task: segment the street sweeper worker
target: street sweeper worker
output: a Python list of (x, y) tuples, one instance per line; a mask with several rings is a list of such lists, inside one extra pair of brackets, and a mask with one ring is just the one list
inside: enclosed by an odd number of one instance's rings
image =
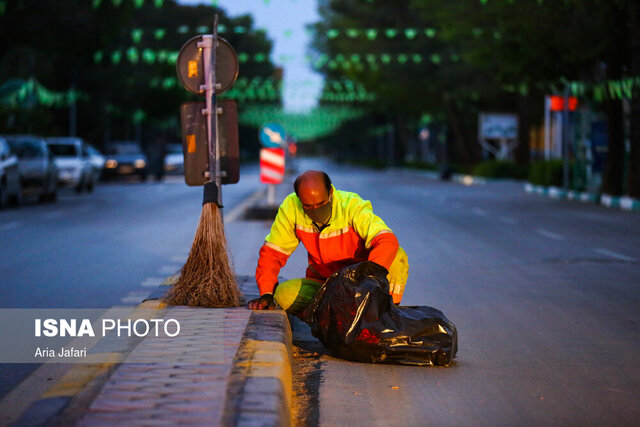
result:
[[(346, 266), (368, 260), (383, 266), (388, 272), (390, 290), (394, 303), (400, 303), (408, 275), (408, 265), (407, 256), (391, 229), (373, 212), (371, 203), (355, 193), (338, 190), (333, 186), (329, 177), (325, 172), (310, 169), (296, 178), (294, 185), (295, 192), (288, 195), (281, 204), (269, 234), (259, 252), (256, 279), (261, 297), (248, 302), (249, 309), (272, 309), (275, 305), (273, 300), (290, 313), (297, 314), (308, 304), (324, 282), (331, 274)], [(278, 274), (301, 241), (308, 252), (308, 265), (305, 278), (293, 279), (278, 284)]]

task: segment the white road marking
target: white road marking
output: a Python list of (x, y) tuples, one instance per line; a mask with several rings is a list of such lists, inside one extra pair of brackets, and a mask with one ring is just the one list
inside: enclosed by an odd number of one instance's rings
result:
[(137, 304), (143, 301), (148, 295), (148, 293), (136, 292), (130, 292), (126, 297), (122, 298), (121, 297), (121, 302), (125, 304)]
[(163, 283), (165, 279), (165, 277), (149, 277), (144, 280), (140, 285), (143, 287), (156, 287)]
[(228, 223), (232, 222), (236, 220), (243, 214), (246, 209), (250, 206), (259, 198), (265, 196), (265, 190), (258, 190), (246, 199), (228, 213), (224, 215), (224, 221)]
[(64, 211), (52, 211), (54, 212), (50, 212), (43, 215), (47, 219), (54, 219), (59, 218), (65, 215), (66, 212)]
[(2, 231), (6, 231), (18, 228), (20, 227), (21, 223), (17, 221), (13, 221), (8, 223), (0, 225), (0, 232)]
[(79, 206), (78, 208), (74, 209), (74, 213), (82, 213), (87, 212), (91, 210), (93, 206), (87, 205), (83, 205), (85, 206)]
[(170, 261), (180, 263), (184, 263), (188, 257), (188, 254), (182, 254), (178, 255), (175, 255), (170, 258)]
[(482, 209), (475, 207), (473, 208), (472, 209), (472, 213), (479, 216), (486, 217), (487, 215), (486, 211)]
[(537, 228), (535, 231), (539, 234), (545, 237), (558, 241), (565, 240), (565, 237), (561, 235), (541, 228)]
[(161, 275), (164, 274), (174, 274), (183, 266), (177, 265), (165, 265), (167, 266), (163, 266), (159, 269), (157, 274)]
[(636, 260), (635, 258), (629, 257), (625, 255), (602, 248), (594, 248), (593, 250), (598, 253), (617, 259), (629, 262), (635, 262)]
[(498, 218), (499, 222), (505, 223), (511, 225), (517, 225), (518, 223), (519, 222), (515, 219), (508, 217), (506, 217), (502, 216)]

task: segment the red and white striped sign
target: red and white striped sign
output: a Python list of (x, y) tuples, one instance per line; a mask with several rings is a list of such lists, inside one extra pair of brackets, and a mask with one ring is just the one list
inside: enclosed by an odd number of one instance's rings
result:
[(260, 180), (262, 183), (273, 184), (280, 184), (283, 179), (285, 171), (285, 153), (283, 148), (262, 148), (260, 151)]

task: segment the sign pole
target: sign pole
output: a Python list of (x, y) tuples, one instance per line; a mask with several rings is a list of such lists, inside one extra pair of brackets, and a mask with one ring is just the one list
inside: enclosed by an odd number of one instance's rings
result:
[(213, 29), (213, 36), (209, 35), (203, 35), (202, 40), (202, 44), (204, 59), (205, 89), (205, 111), (203, 112), (207, 117), (207, 134), (209, 161), (208, 177), (210, 182), (215, 182), (217, 189), (217, 205), (222, 208), (221, 179), (219, 171), (220, 167), (217, 108), (217, 103), (215, 90), (217, 85), (216, 76), (216, 58), (217, 36), (217, 28), (218, 16), (215, 14)]

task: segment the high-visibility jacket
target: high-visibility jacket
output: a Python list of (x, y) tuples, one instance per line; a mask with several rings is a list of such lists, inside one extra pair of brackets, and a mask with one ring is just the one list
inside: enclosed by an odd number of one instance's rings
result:
[(269, 234), (260, 250), (258, 264), (256, 271), (256, 280), (261, 294), (272, 293), (275, 285), (278, 281), (278, 273), (301, 241), (308, 252), (308, 267), (306, 273), (306, 278), (323, 281), (334, 272), (346, 266), (367, 260), (373, 261), (385, 267), (389, 272), (390, 291), (396, 303), (400, 301), (408, 275), (408, 263), (406, 253), (399, 245), (396, 237), (383, 220), (374, 214), (370, 202), (362, 199), (358, 194), (337, 190), (332, 185), (332, 211), (328, 226), (320, 230), (304, 212), (300, 199), (295, 193), (289, 194), (281, 204)]

